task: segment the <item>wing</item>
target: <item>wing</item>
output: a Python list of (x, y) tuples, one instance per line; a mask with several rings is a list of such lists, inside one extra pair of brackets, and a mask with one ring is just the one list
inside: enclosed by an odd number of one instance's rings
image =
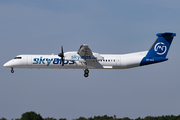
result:
[(81, 56), (90, 56), (90, 58), (93, 58), (97, 60), (100, 60), (105, 59), (98, 53), (93, 53), (89, 47), (87, 46), (89, 45), (84, 44), (82, 45), (81, 45), (77, 53), (78, 54)]

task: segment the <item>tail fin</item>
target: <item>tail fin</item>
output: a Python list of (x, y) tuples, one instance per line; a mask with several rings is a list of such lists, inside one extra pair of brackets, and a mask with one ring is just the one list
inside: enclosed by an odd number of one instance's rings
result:
[(155, 35), (158, 36), (157, 40), (156, 40), (148, 52), (146, 56), (147, 57), (161, 57), (165, 58), (166, 57), (172, 41), (174, 36), (176, 36), (176, 33), (159, 33)]
[(168, 60), (168, 58), (166, 58), (167, 54), (169, 49), (174, 36), (176, 36), (176, 34), (174, 33), (159, 33), (157, 34), (158, 38), (157, 39), (152, 46), (145, 57), (144, 57), (140, 63), (140, 66), (147, 65), (155, 63), (162, 62)]

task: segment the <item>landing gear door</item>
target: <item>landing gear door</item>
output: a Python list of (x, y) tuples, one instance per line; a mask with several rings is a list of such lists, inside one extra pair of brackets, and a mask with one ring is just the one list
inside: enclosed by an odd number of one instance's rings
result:
[(32, 65), (32, 57), (30, 56), (27, 57), (28, 65), (27, 63), (28, 66)]
[(119, 66), (120, 66), (120, 62), (121, 64), (120, 60), (121, 62), (120, 57), (117, 57), (116, 60), (116, 65)]

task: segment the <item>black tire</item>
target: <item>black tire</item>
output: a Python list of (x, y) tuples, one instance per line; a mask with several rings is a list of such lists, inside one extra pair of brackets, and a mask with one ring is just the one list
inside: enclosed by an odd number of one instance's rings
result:
[(87, 70), (86, 68), (84, 71), (85, 74), (88, 74), (89, 72), (88, 68)]
[(11, 70), (11, 73), (14, 73), (14, 70)]
[(88, 77), (90, 75), (85, 73), (84, 76), (84, 77)]

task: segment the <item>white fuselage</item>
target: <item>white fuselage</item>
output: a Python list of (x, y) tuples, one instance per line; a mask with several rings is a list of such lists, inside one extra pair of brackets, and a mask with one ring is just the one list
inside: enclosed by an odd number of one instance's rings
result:
[(60, 57), (57, 55), (19, 55), (14, 59), (11, 60), (7, 62), (4, 66), (14, 68), (46, 68), (71, 69), (86, 69), (84, 68), (93, 69), (122, 69), (136, 67), (140, 66), (140, 63), (147, 53), (149, 51), (143, 51), (145, 52), (140, 52), (125, 54), (100, 54), (103, 58), (102, 60), (98, 60), (89, 56), (83, 56), (83, 58), (76, 53), (78, 52), (67, 52), (66, 51), (65, 56), (68, 56), (69, 59), (64, 58), (64, 65), (62, 65), (62, 61)]
[(147, 65), (162, 62), (168, 60), (166, 57), (172, 41), (174, 36), (177, 34), (173, 33), (159, 33), (155, 35), (158, 36), (158, 37), (150, 49), (147, 51), (138, 52), (126, 54), (101, 54), (92, 52), (90, 48), (85, 44), (81, 45), (78, 51), (72, 52), (68, 52), (64, 53), (63, 50), (63, 46), (61, 46), (61, 51), (62, 52), (57, 55), (19, 55), (17, 56), (13, 59), (4, 64), (4, 67), (8, 67), (11, 68), (11, 73), (15, 73), (14, 72), (13, 68), (48, 68), (69, 69), (84, 69), (84, 76), (88, 78), (89, 72), (88, 68), (89, 69), (123, 69), (130, 68)]

